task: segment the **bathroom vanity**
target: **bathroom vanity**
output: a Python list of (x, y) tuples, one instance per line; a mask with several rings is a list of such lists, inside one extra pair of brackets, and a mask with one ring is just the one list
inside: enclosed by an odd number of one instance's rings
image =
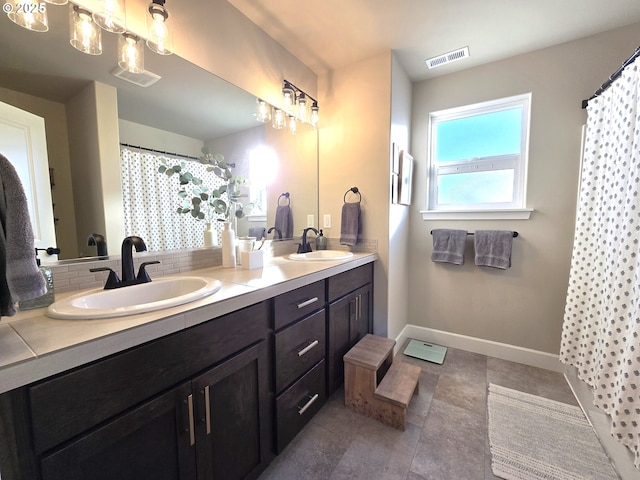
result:
[[(76, 330), (79, 338), (93, 325), (97, 337), (77, 345), (70, 342), (48, 353), (0, 367), (0, 381), (14, 382), (18, 372), (26, 381), (0, 395), (0, 470), (3, 480), (198, 479), (255, 479), (322, 406), (327, 396), (339, 387), (342, 377), (342, 356), (365, 334), (372, 331), (373, 254), (357, 254), (350, 261), (297, 263), (278, 258), (261, 270), (211, 269), (198, 272), (221, 279), (222, 289), (209, 298), (163, 311), (130, 317), (136, 326), (128, 327), (126, 320), (59, 321), (42, 317), (23, 321), (33, 328), (39, 321), (43, 330), (59, 327), (68, 331)], [(27, 329), (20, 321), (10, 327), (28, 339)], [(74, 351), (78, 354), (74, 367), (66, 368)]]

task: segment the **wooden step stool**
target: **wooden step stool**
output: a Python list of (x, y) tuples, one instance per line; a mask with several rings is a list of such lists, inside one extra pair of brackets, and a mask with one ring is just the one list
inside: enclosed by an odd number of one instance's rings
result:
[(371, 417), (400, 430), (405, 430), (406, 424), (406, 411), (414, 392), (418, 394), (419, 386), (418, 382), (421, 371), (420, 367), (399, 361), (393, 362), (393, 351), (396, 341), (367, 333), (344, 357), (345, 379), (345, 406), (361, 414)]

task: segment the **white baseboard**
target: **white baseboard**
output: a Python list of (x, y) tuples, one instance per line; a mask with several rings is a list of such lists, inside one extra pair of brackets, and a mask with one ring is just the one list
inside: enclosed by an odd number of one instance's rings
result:
[(462, 335), (408, 324), (396, 338), (395, 354), (404, 346), (407, 339), (414, 339), (433, 343), (447, 347), (454, 348), (484, 355), (559, 372), (564, 371), (557, 355), (512, 345)]

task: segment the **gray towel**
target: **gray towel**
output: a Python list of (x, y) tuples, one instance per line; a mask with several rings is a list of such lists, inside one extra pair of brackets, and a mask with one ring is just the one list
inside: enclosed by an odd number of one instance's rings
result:
[(360, 222), (361, 213), (360, 202), (354, 202), (352, 203), (344, 203), (342, 208), (341, 221), (341, 227), (340, 244), (345, 245), (352, 246), (356, 245), (362, 236), (361, 231), (361, 220)]
[(36, 263), (33, 232), (28, 210), (27, 201), (20, 179), (14, 167), (4, 156), (0, 154), (0, 316), (13, 316), (16, 312), (13, 304), (17, 301), (33, 299), (43, 295), (46, 291), (45, 280)]
[(262, 227), (249, 227), (248, 232), (248, 236), (250, 237), (254, 237), (258, 242), (264, 237), (265, 239), (267, 235), (266, 231), (266, 228)]
[(276, 210), (275, 219), (275, 227), (281, 232), (283, 237), (288, 239), (293, 237), (293, 218), (292, 211), (289, 205), (278, 205)]
[(450, 263), (460, 265), (464, 264), (464, 257), (467, 235), (467, 230), (441, 229), (436, 229), (432, 231), (433, 247), (431, 258), (432, 262)]
[(511, 259), (513, 236), (513, 231), (485, 230), (479, 230), (475, 232), (474, 246), (475, 250), (475, 264), (479, 266), (487, 266), (502, 269), (508, 269), (511, 265)]

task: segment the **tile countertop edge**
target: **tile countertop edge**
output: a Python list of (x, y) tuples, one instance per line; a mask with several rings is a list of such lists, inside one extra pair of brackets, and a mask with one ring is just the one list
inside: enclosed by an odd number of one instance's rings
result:
[[(107, 334), (99, 334), (95, 337), (42, 354), (37, 354), (37, 349), (32, 346), (18, 328), (14, 329), (16, 334), (37, 355), (15, 361), (7, 358), (0, 351), (0, 394), (8, 391), (119, 352), (185, 329), (303, 286), (375, 261), (379, 256), (375, 253), (356, 254), (351, 260), (336, 262), (305, 262), (309, 271), (301, 273), (293, 273), (290, 278), (277, 281), (273, 284), (242, 289), (225, 299), (215, 301), (216, 295), (191, 303), (157, 312), (131, 316), (139, 320), (136, 324)], [(228, 270), (206, 269), (187, 272), (183, 275), (195, 275), (210, 271), (220, 272), (224, 283), (250, 287), (250, 283), (244, 283), (240, 280), (236, 281), (231, 277), (234, 271), (247, 272), (251, 271), (238, 269)], [(285, 267), (289, 265), (296, 265), (299, 269), (301, 264), (284, 259), (280, 263), (277, 257), (273, 266)], [(141, 315), (149, 315), (149, 320), (140, 322)]]

